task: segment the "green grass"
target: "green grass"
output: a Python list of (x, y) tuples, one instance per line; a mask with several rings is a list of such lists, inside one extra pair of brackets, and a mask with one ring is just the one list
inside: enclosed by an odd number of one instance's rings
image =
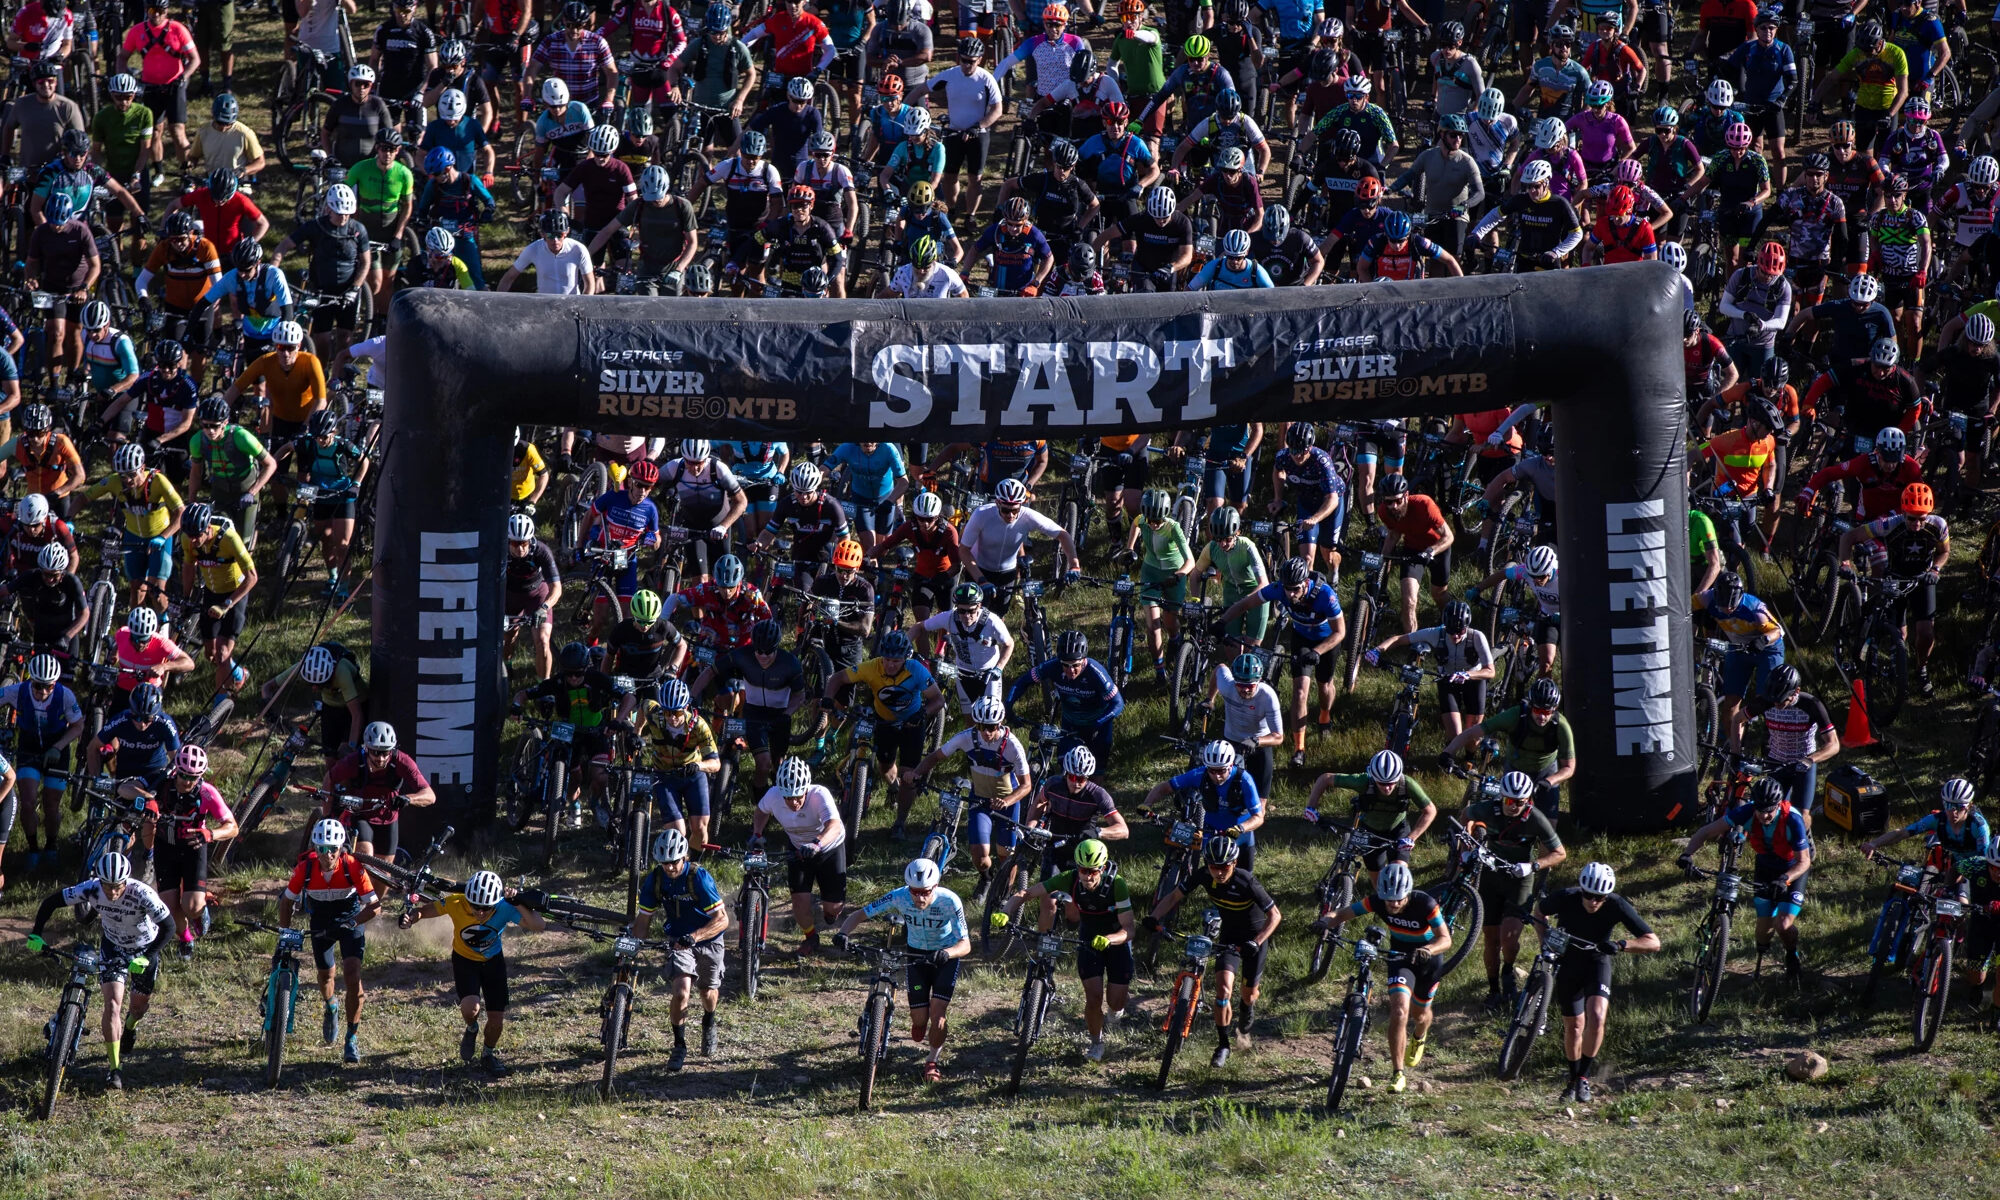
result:
[[(1592, 857), (1617, 865), (1625, 892), (1665, 938), (1665, 954), (1621, 959), (1598, 1104), (1559, 1107), (1560, 1051), (1545, 1039), (1519, 1083), (1494, 1081), (1498, 1025), (1479, 1011), (1480, 967), (1471, 961), (1441, 991), (1433, 1047), (1408, 1094), (1388, 1094), (1381, 1032), (1369, 1036), (1366, 1087), (1337, 1118), (1320, 1109), (1344, 962), (1318, 987), (1302, 987), (1312, 889), (1332, 846), (1296, 819), (1311, 772), (1282, 771), (1258, 870), (1291, 917), (1271, 956), (1257, 1048), (1211, 1071), (1205, 1032), (1188, 1047), (1164, 1096), (1150, 1090), (1160, 1039), (1140, 1022), (1099, 1065), (1081, 1058), (1080, 992), (1068, 977), (1020, 1098), (1002, 1094), (1018, 968), (976, 966), (959, 990), (945, 1086), (924, 1090), (910, 1044), (898, 1038), (871, 1115), (854, 1114), (859, 973), (845, 966), (773, 964), (762, 1002), (749, 1006), (726, 983), (721, 1056), (668, 1076), (667, 995), (652, 975), (644, 980), (618, 1102), (596, 1100), (598, 1004), (609, 961), (592, 943), (558, 933), (513, 939), (515, 1014), (503, 1047), (518, 1074), (492, 1086), (460, 1067), (445, 948), (436, 922), (406, 934), (378, 926), (370, 949), (363, 1066), (344, 1069), (319, 1041), (309, 983), (283, 1087), (266, 1093), (253, 1039), (269, 941), (234, 924), (239, 916), (265, 916), (305, 812), (298, 801), (220, 882), (225, 912), (192, 968), (169, 962), (119, 1098), (97, 1090), (102, 1047), (90, 1038), (79, 1083), (47, 1125), (26, 1118), (38, 1089), (40, 1038), (60, 981), (17, 943), (52, 877), (14, 878), (0, 916), (0, 1198), (104, 1195), (334, 1198), (394, 1193), (469, 1196), (1022, 1196), (1744, 1195), (1866, 1197), (1991, 1194), (2000, 1051), (1956, 1003), (1931, 1054), (1908, 1050), (1906, 987), (1892, 980), (1872, 1010), (1854, 1000), (1883, 877), (1825, 823), (1804, 926), (1809, 964), (1803, 991), (1749, 978), (1747, 931), (1711, 1023), (1694, 1027), (1682, 1014), (1690, 936), (1706, 894), (1679, 878), (1669, 837), (1607, 839), (1574, 830), (1560, 884)], [(1964, 751), (1971, 697), (1940, 670), (1940, 694), (1903, 718), (1898, 756), (1852, 755), (1890, 784), (1899, 817), (1918, 811)], [(1163, 742), (1165, 703), (1141, 673), (1110, 781), (1126, 807), (1180, 761)], [(1378, 746), (1392, 688), (1378, 673), (1338, 704), (1334, 736), (1311, 743), (1312, 769), (1353, 769)], [(280, 621), (256, 623), (242, 655), (257, 680), (288, 666), (312, 637), (322, 608), (301, 591)], [(276, 44), (267, 18), (244, 13), (240, 91), (259, 126)], [(858, 899), (895, 885), (907, 849), (887, 845), (880, 811), (869, 820), (850, 886)], [(240, 796), (264, 741), (248, 720), (233, 725), (214, 761), (226, 795)], [(605, 856), (569, 840), (551, 884), (608, 900)], [(488, 833), (444, 867), (529, 871), (527, 848)], [(1055, 615), (1103, 644), (1104, 593), (1069, 593)], [(1147, 891), (1160, 859), (1151, 830), (1117, 848), (1125, 874)], [(1802, 1047), (1826, 1054), (1832, 1070), (1817, 1084), (1787, 1082), (1783, 1057)], [(1804, 655), (1812, 686), (1841, 710), (1842, 689), (1828, 661)], [(1948, 608), (1941, 663), (1966, 662), (1962, 615)], [(330, 630), (357, 648), (368, 640), (364, 619), (352, 614)], [(174, 689), (174, 711), (187, 716), (208, 690), (201, 682)], [(1411, 761), (1426, 763), (1441, 741), (1428, 716)], [(1426, 772), (1420, 778), (1450, 810), (1460, 788)], [(1162, 983), (1142, 980), (1136, 991), (1156, 1023)], [(1419, 852), (1419, 878), (1433, 875), (1438, 853), (1429, 842)], [(1946, 597), (1965, 577), (1966, 538)], [(718, 867), (726, 896), (737, 875)]]

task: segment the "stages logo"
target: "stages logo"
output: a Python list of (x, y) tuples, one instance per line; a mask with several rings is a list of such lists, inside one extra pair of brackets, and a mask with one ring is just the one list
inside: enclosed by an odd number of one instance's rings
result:
[(764, 423), (789, 423), (797, 419), (797, 403), (791, 398), (711, 395), (706, 372), (688, 369), (681, 351), (625, 350), (601, 354), (596, 414), (600, 415), (717, 422), (734, 419)]

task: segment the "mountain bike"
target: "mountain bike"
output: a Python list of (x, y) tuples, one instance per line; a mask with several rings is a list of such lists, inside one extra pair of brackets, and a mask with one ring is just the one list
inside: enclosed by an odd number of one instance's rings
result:
[(122, 555), (123, 539), (121, 529), (113, 527), (106, 530), (99, 541), (98, 570), (86, 590), (90, 615), (82, 631), (78, 659), (87, 662), (116, 664), (115, 632), (119, 609), (119, 591), (117, 575)]
[(1546, 1032), (1556, 975), (1563, 955), (1571, 949), (1587, 952), (1602, 951), (1602, 945), (1575, 936), (1560, 928), (1550, 928), (1545, 921), (1536, 921), (1541, 930), (1540, 946), (1525, 984), (1520, 993), (1515, 1014), (1502, 1043), (1496, 1073), (1502, 1081), (1515, 1080), (1523, 1068), (1537, 1039)]
[(763, 956), (767, 945), (771, 899), (769, 880), (777, 868), (763, 849), (753, 849), (741, 856), (743, 875), (736, 898), (735, 907), (738, 930), (738, 953), (744, 977), (744, 996), (754, 1002), (758, 997)]
[[(1189, 789), (1176, 794), (1177, 807), (1171, 815), (1142, 814), (1166, 829), (1163, 863), (1147, 911), (1154, 911), (1172, 893), (1192, 884), (1201, 868), (1203, 814), (1197, 790)], [(1157, 972), (1161, 947), (1173, 930), (1178, 918), (1177, 909), (1162, 918), (1162, 931), (1148, 934), (1142, 949), (1144, 967), (1150, 975)]]
[(1368, 1008), (1373, 986), (1373, 971), (1379, 960), (1385, 971), (1392, 970), (1405, 956), (1386, 952), (1383, 947), (1385, 932), (1378, 926), (1367, 929), (1359, 938), (1335, 940), (1350, 944), (1355, 971), (1341, 1005), (1339, 1019), (1333, 1041), (1334, 1057), (1328, 1082), (1327, 1107), (1330, 1112), (1338, 1112), (1356, 1065), (1360, 1059), (1369, 1017)]
[(1097, 835), (1095, 826), (1090, 826), (1074, 838), (1059, 838), (1046, 826), (1031, 826), (996, 813), (992, 817), (994, 823), (1011, 825), (1017, 832), (1016, 844), (995, 865), (986, 884), (982, 905), (981, 950), (993, 958), (1005, 958), (1026, 934), (1023, 922), (1015, 921), (996, 931), (991, 917), (1013, 897), (1025, 895), (1028, 888), (1051, 875), (1050, 860), (1058, 847), (1068, 849), (1084, 838)]
[(1219, 911), (1211, 908), (1205, 911), (1200, 933), (1182, 935), (1163, 928), (1155, 937), (1161, 939), (1169, 938), (1181, 941), (1181, 961), (1169, 993), (1171, 1000), (1162, 1028), (1166, 1035), (1156, 1087), (1163, 1092), (1167, 1087), (1174, 1059), (1192, 1028), (1194, 1020), (1202, 1007), (1202, 988), (1210, 959), (1214, 954), (1222, 923)]
[(1822, 623), (1822, 635), (1835, 649), (1836, 657), (1851, 667), (1851, 676), (1865, 688), (1869, 718), (1877, 726), (1892, 725), (1907, 699), (1909, 680), (1909, 652), (1899, 614), (1904, 600), (1922, 581), (1918, 578), (1858, 576), (1849, 569), (1841, 569)]
[(857, 691), (854, 704), (839, 722), (845, 729), (846, 755), (839, 775), (842, 785), (838, 798), (842, 820), (850, 841), (858, 843), (861, 821), (865, 816), (873, 783), (874, 760), (872, 745), (879, 717)]
[(950, 863), (957, 850), (959, 830), (965, 811), (975, 802), (968, 781), (959, 778), (952, 786), (937, 785), (938, 813), (921, 842), (917, 857), (937, 863), (940, 876), (948, 872)]
[(1054, 932), (1037, 933), (1027, 965), (1021, 997), (1015, 1017), (1013, 1050), (1007, 1091), (1010, 1095), (1018, 1093), (1030, 1053), (1041, 1032), (1049, 1008), (1056, 997), (1055, 972), (1065, 948), (1077, 944), (1079, 939)]
[[(69, 961), (70, 967), (55, 1014), (45, 1025), (44, 1084), (37, 1112), (41, 1119), (50, 1120), (69, 1069), (81, 1054), (85, 1033), (86, 1007), (97, 985), (102, 958), (98, 947), (80, 943), (74, 950), (66, 951), (46, 944), (39, 953), (43, 956)], [(136, 957), (131, 964), (134, 970), (145, 970), (146, 960)]]
[(1728, 953), (1733, 912), (1741, 902), (1744, 882), (1737, 871), (1738, 859), (1744, 840), (1743, 831), (1733, 828), (1720, 840), (1718, 868), (1712, 871), (1691, 867), (1690, 876), (1697, 879), (1714, 879), (1714, 888), (1707, 912), (1696, 938), (1693, 960), (1694, 978), (1689, 994), (1688, 1006), (1691, 1017), (1699, 1023), (1707, 1020), (1723, 977)]
[(1859, 996), (1863, 1002), (1872, 1002), (1883, 978), (1900, 966), (1908, 972), (1913, 990), (1912, 1034), (1916, 1050), (1929, 1051), (1945, 1008), (1951, 982), (1951, 963), (1958, 922), (1964, 917), (1964, 906), (1955, 895), (1936, 895), (1936, 872), (1924, 863), (1896, 860), (1877, 854), (1874, 861), (1892, 870), (1895, 877), (1870, 936), (1870, 971)]
[[(1342, 839), (1334, 859), (1316, 888), (1322, 909), (1336, 912), (1346, 909), (1353, 903), (1357, 888), (1357, 878), (1368, 855), (1395, 847), (1395, 840), (1375, 833), (1356, 823), (1340, 831)], [(1341, 939), (1329, 926), (1319, 930), (1309, 960), (1308, 982), (1317, 982), (1327, 974)], [(1318, 827), (1331, 830), (1339, 827), (1322, 817)]]
[(858, 1104), (859, 1110), (865, 1112), (870, 1109), (880, 1065), (886, 1054), (891, 1021), (894, 1013), (898, 971), (906, 971), (916, 952), (884, 942), (881, 946), (851, 946), (849, 953), (869, 961), (871, 973), (861, 1015), (856, 1025), (863, 1065)]
[(264, 819), (277, 809), (279, 799), (293, 769), (296, 759), (306, 748), (313, 723), (323, 715), (323, 702), (315, 698), (311, 709), (298, 718), (269, 765), (253, 784), (236, 810), (242, 814), (238, 834), (218, 851), (218, 863), (226, 865), (235, 848), (260, 827)]
[(266, 616), (273, 619), (280, 615), (286, 594), (311, 554), (311, 511), (313, 503), (319, 499), (321, 489), (314, 484), (302, 483), (294, 486), (290, 508), (279, 544), (265, 598)]
[(538, 811), (545, 820), (541, 845), (541, 863), (551, 864), (558, 835), (569, 814), (570, 775), (574, 750), (575, 728), (572, 723), (522, 714), (520, 719), (525, 728), (516, 748), (505, 815), (508, 824), (516, 831), (523, 829)]
[(1386, 555), (1364, 551), (1360, 556), (1362, 568), (1348, 616), (1345, 643), (1336, 652), (1345, 655), (1342, 673), (1345, 688), (1352, 693), (1367, 651), (1371, 648), (1374, 625), (1379, 613), (1392, 600), (1385, 590), (1386, 567), (1414, 561), (1415, 554), (1402, 552)]
[(1414, 662), (1390, 669), (1396, 670), (1400, 684), (1386, 727), (1384, 747), (1406, 758), (1409, 754), (1421, 707), (1421, 687), (1428, 677), (1441, 682), (1447, 681), (1453, 673), (1442, 662), (1426, 671), (1425, 658), (1433, 652), (1429, 647), (1416, 646), (1417, 657)]
[(1204, 702), (1212, 681), (1217, 657), (1226, 652), (1219, 646), (1218, 631), (1214, 622), (1222, 609), (1198, 599), (1190, 599), (1181, 605), (1181, 623), (1168, 698), (1170, 727), (1184, 734), (1190, 734), (1190, 718)]
[(1143, 585), (1126, 575), (1114, 580), (1086, 577), (1079, 581), (1092, 587), (1109, 587), (1113, 595), (1112, 608), (1108, 624), (1105, 656), (1103, 660), (1115, 683), (1121, 688), (1125, 686), (1134, 666), (1137, 635), (1136, 615), (1141, 592), (1155, 604), (1161, 602), (1156, 585)]
[(1030, 662), (1038, 664), (1049, 661), (1053, 656), (1053, 640), (1046, 610), (1043, 603), (1045, 585), (1044, 581), (1025, 578), (1028, 566), (1027, 557), (1023, 555), (1022, 578), (1017, 592), (1022, 605), (1022, 638), (1028, 649)]
[[(86, 822), (76, 837), (84, 851), (83, 862), (94, 865), (104, 854), (114, 852), (131, 856), (145, 819), (149, 799), (144, 793), (129, 800), (118, 793), (118, 786), (128, 780), (102, 774), (80, 787), (86, 806)], [(134, 877), (151, 876), (153, 866), (151, 856), (136, 856), (134, 860)], [(144, 779), (133, 776), (129, 781), (144, 784)]]
[(1099, 463), (1096, 455), (1081, 449), (1070, 454), (1067, 475), (1056, 504), (1056, 520), (1071, 537), (1080, 561), (1084, 555), (1086, 543), (1096, 514), (1096, 504), (1090, 483)]
[[(1448, 850), (1446, 875), (1423, 890), (1437, 901), (1453, 941), (1439, 976), (1442, 981), (1468, 956), (1478, 939), (1476, 935), (1484, 926), (1484, 902), (1480, 890), (1483, 872), (1499, 867), (1501, 861), (1485, 848), (1485, 828), (1477, 821), (1469, 828), (1446, 814)], [(1481, 798), (1498, 798), (1497, 779), (1487, 774), (1476, 783)], [(1473, 795), (1468, 791), (1468, 804)]]
[(1705, 637), (1699, 644), (1695, 672), (1695, 698), (1697, 757), (1697, 780), (1706, 779), (1712, 766), (1727, 753), (1725, 734), (1719, 720), (1719, 701), (1723, 664), (1732, 647), (1726, 640)]
[(615, 935), (574, 920), (564, 920), (565, 927), (600, 943), (611, 942), (613, 954), (613, 976), (600, 1003), (600, 1042), (602, 1049), (602, 1065), (598, 1091), (601, 1098), (608, 1100), (614, 1096), (618, 1057), (628, 1047), (630, 1022), (635, 1007), (639, 954), (646, 949), (669, 949), (668, 940), (643, 940), (632, 935), (629, 926), (621, 927)]
[(303, 931), (292, 928), (268, 925), (254, 920), (246, 920), (241, 923), (248, 928), (276, 934), (276, 942), (265, 987), (260, 999), (261, 1038), (266, 1057), (265, 1082), (266, 1088), (275, 1088), (280, 1081), (287, 1040), (293, 1029), (301, 983), (301, 956), (305, 942)]

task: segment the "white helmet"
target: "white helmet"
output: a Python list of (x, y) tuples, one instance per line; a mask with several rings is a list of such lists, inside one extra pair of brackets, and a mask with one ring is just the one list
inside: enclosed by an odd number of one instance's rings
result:
[(305, 337), (303, 327), (295, 321), (279, 321), (273, 330), (271, 340), (275, 346), (286, 346), (297, 347), (303, 344)]
[(1734, 104), (1735, 94), (1733, 87), (1726, 79), (1715, 79), (1705, 93), (1705, 98), (1709, 104), (1720, 107), (1728, 107)]
[(1992, 319), (1984, 314), (1974, 313), (1967, 317), (1963, 326), (1963, 336), (1969, 343), (1980, 345), (1995, 342), (1995, 327)]
[(1228, 769), (1236, 767), (1237, 757), (1234, 746), (1227, 741), (1218, 739), (1205, 744), (1201, 751), (1201, 763), (1204, 769)]
[(45, 653), (34, 655), (27, 664), (27, 677), (34, 682), (48, 684), (56, 683), (60, 677), (60, 665), (54, 656)]
[(509, 542), (527, 542), (535, 540), (535, 526), (534, 519), (525, 513), (514, 513), (509, 517), (507, 534)]
[(1976, 798), (1975, 788), (1964, 778), (1952, 778), (1942, 785), (1940, 793), (1940, 801), (1947, 806), (1961, 806), (1971, 804)]
[(324, 207), (331, 214), (353, 215), (357, 211), (358, 205), (356, 194), (352, 188), (345, 183), (331, 185), (325, 194)]
[(593, 153), (607, 155), (614, 153), (618, 148), (620, 137), (618, 129), (607, 124), (594, 127), (588, 136), (588, 148)]
[(1552, 180), (1553, 170), (1551, 165), (1547, 160), (1535, 159), (1523, 165), (1520, 175), (1520, 181), (1523, 186), (1533, 186), (1547, 184)]
[(376, 721), (368, 724), (363, 731), (362, 743), (364, 750), (375, 751), (395, 751), (398, 743), (397, 735), (393, 726), (383, 721)]
[(1087, 778), (1095, 774), (1097, 765), (1094, 755), (1086, 746), (1078, 744), (1065, 754), (1062, 761), (1062, 768), (1065, 773)]
[(1505, 112), (1506, 95), (1497, 88), (1487, 88), (1480, 95), (1477, 106), (1477, 113), (1483, 120), (1494, 121)]
[(689, 856), (689, 844), (685, 833), (678, 829), (667, 828), (661, 830), (654, 836), (651, 846), (651, 857), (654, 862), (661, 864), (686, 860)]
[(795, 76), (787, 81), (786, 90), (788, 98), (792, 99), (810, 101), (813, 97), (813, 83), (811, 79), (805, 76)]
[(1872, 343), (1870, 351), (1870, 360), (1872, 364), (1894, 367), (1900, 360), (1900, 346), (1894, 338), (1878, 338)]
[(43, 571), (53, 573), (67, 572), (70, 566), (71, 558), (67, 548), (58, 542), (51, 542), (41, 548), (37, 556), (37, 566)]
[(789, 797), (804, 796), (812, 785), (812, 775), (809, 765), (801, 758), (794, 756), (783, 759), (776, 770), (776, 783), (782, 794)]
[(500, 876), (492, 870), (482, 870), (472, 875), (465, 885), (464, 894), (468, 903), (477, 907), (488, 908), (497, 906), (504, 898), (504, 886)]
[(336, 658), (330, 649), (323, 645), (315, 645), (307, 651), (300, 661), (299, 674), (309, 684), (316, 686), (324, 685), (332, 679), (337, 666)]
[(313, 827), (311, 834), (311, 843), (315, 848), (329, 847), (339, 851), (346, 843), (347, 831), (340, 821), (330, 818), (319, 820)]
[(1579, 877), (1579, 886), (1584, 893), (1593, 896), (1609, 896), (1616, 888), (1616, 878), (1614, 869), (1603, 862), (1591, 862), (1584, 867)]
[(154, 637), (159, 628), (159, 617), (157, 611), (148, 606), (138, 606), (129, 611), (126, 623), (126, 628), (135, 643), (144, 643)]
[(1874, 441), (1874, 450), (1895, 455), (1902, 455), (1907, 450), (1907, 441), (1903, 430), (1895, 426), (1888, 426), (1877, 432)]
[(1367, 773), (1371, 781), (1378, 784), (1396, 784), (1404, 778), (1404, 764), (1401, 756), (1392, 750), (1384, 749), (1373, 756), (1368, 764)]
[(94, 876), (105, 885), (114, 886), (124, 883), (131, 878), (132, 870), (130, 861), (124, 854), (116, 852), (107, 852), (100, 855), (94, 864), (93, 871)]
[(113, 456), (113, 471), (121, 475), (130, 474), (143, 469), (145, 465), (145, 452), (139, 444), (129, 442), (119, 446)]
[(988, 726), (1004, 725), (1006, 718), (1006, 706), (1000, 699), (991, 695), (983, 695), (971, 706), (970, 715), (975, 725)]
[(1553, 149), (1563, 143), (1567, 135), (1567, 129), (1561, 121), (1552, 116), (1538, 121), (1533, 128), (1533, 138), (1536, 148), (1543, 150)]
[(32, 526), (39, 525), (48, 519), (50, 512), (50, 507), (45, 497), (40, 493), (29, 493), (16, 504), (15, 515), (17, 522)]
[(376, 83), (376, 74), (372, 67), (364, 63), (358, 63), (351, 67), (348, 75), (349, 83)]
[(995, 487), (994, 496), (996, 501), (1011, 505), (1022, 505), (1028, 500), (1028, 490), (1025, 483), (1020, 478), (1008, 477), (1000, 481)]
[(792, 468), (789, 477), (790, 487), (796, 492), (818, 492), (823, 482), (823, 474), (818, 466), (810, 462), (802, 462)]
[(681, 456), (685, 459), (698, 462), (709, 458), (712, 450), (711, 442), (706, 439), (684, 439), (681, 444)]
[(448, 88), (441, 93), (437, 102), (437, 114), (440, 119), (455, 123), (463, 118), (467, 111), (467, 97), (463, 91), (453, 88)]
[(1558, 569), (1559, 563), (1557, 551), (1552, 546), (1541, 545), (1532, 547), (1523, 562), (1530, 576), (1543, 578), (1554, 574)]
[(656, 164), (647, 166), (640, 175), (638, 186), (642, 199), (650, 203), (657, 203), (665, 200), (670, 192), (670, 178), (665, 168)]
[(942, 500), (935, 492), (926, 491), (918, 493), (912, 504), (913, 515), (918, 518), (929, 519), (940, 517), (943, 512)]
[(1165, 185), (1156, 185), (1146, 195), (1146, 210), (1153, 219), (1164, 222), (1173, 216), (1177, 208), (1177, 197), (1171, 188)]
[(553, 76), (543, 81), (540, 91), (541, 100), (544, 105), (552, 107), (565, 106), (570, 102), (570, 92), (567, 84), (563, 79)]
[(1852, 278), (1849, 283), (1848, 299), (1860, 303), (1871, 303), (1877, 300), (1881, 293), (1881, 283), (1875, 275), (1865, 273)]
[(1400, 861), (1393, 861), (1384, 865), (1378, 873), (1375, 882), (1376, 895), (1385, 901), (1396, 901), (1406, 899), (1414, 889), (1413, 875), (1408, 865)]
[(924, 108), (912, 106), (903, 118), (903, 123), (907, 136), (913, 139), (922, 137), (931, 130), (932, 120), (929, 112)]
[(1688, 256), (1685, 248), (1680, 242), (1668, 241), (1659, 244), (1657, 251), (1659, 259), (1677, 271), (1685, 272), (1688, 262)]
[(923, 890), (938, 887), (941, 875), (938, 865), (932, 859), (920, 858), (912, 861), (905, 867), (904, 878), (907, 886), (914, 889)]
[(1966, 179), (1973, 184), (1983, 186), (1993, 186), (2000, 183), (2000, 162), (1991, 156), (1982, 155), (1973, 159), (1967, 168)]
[(1516, 770), (1507, 772), (1500, 778), (1499, 787), (1502, 796), (1508, 799), (1519, 800), (1526, 799), (1533, 795), (1535, 788), (1534, 779), (1524, 772)]

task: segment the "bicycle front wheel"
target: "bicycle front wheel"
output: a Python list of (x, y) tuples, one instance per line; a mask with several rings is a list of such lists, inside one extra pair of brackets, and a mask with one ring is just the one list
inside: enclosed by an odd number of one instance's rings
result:
[(295, 979), (288, 970), (281, 968), (271, 973), (266, 998), (266, 1021), (265, 1034), (266, 1062), (265, 1081), (267, 1088), (275, 1088), (281, 1080), (284, 1055), (296, 988)]
[(1010, 1095), (1018, 1093), (1030, 1051), (1039, 1032), (1039, 1023), (1047, 985), (1040, 975), (1031, 973), (1025, 983), (1016, 1020), (1015, 1042), (1007, 1090)]
[(617, 1060), (629, 1011), (630, 998), (628, 988), (623, 983), (614, 985), (604, 1017), (602, 1035), (604, 1057), (599, 1092), (604, 1099), (610, 1099), (614, 1093)]
[(39, 1115), (45, 1120), (51, 1118), (65, 1080), (79, 1033), (83, 1012), (81, 1004), (65, 1002), (61, 1007), (55, 1021), (49, 1048)]
[(1199, 999), (1196, 982), (1192, 975), (1182, 975), (1167, 1019), (1166, 1038), (1156, 1084), (1157, 1089), (1163, 1091), (1167, 1088), (1173, 1062), (1191, 1025)]
[(1517, 1078), (1544, 1026), (1553, 987), (1553, 975), (1539, 964), (1530, 977), (1520, 999), (1514, 1019), (1503, 1041), (1498, 1064), (1498, 1077), (1505, 1082)]
[(739, 954), (743, 975), (744, 996), (753, 1002), (758, 998), (761, 953), (766, 917), (766, 900), (763, 893), (754, 888), (746, 888), (738, 913), (739, 937)]
[(1329, 1111), (1339, 1111), (1354, 1065), (1359, 1062), (1366, 1025), (1366, 1009), (1359, 1001), (1350, 1001), (1342, 1015), (1340, 1028), (1335, 1037), (1335, 1054), (1327, 1091), (1327, 1106)]
[(863, 1067), (859, 1098), (859, 1109), (865, 1112), (871, 1107), (879, 1066), (885, 1054), (889, 1019), (888, 996), (883, 991), (871, 992), (865, 1008), (861, 1032)]
[(1714, 914), (1699, 943), (1695, 965), (1695, 978), (1690, 997), (1690, 1013), (1695, 1021), (1704, 1022), (1708, 1019), (1724, 973), (1730, 932), (1730, 915), (1724, 910)]
[(1939, 938), (1933, 933), (1927, 935), (1928, 947), (1919, 964), (1914, 978), (1915, 988), (1912, 1028), (1913, 1045), (1920, 1052), (1928, 1052), (1933, 1044), (1946, 1009), (1951, 983), (1953, 947), (1950, 937)]

